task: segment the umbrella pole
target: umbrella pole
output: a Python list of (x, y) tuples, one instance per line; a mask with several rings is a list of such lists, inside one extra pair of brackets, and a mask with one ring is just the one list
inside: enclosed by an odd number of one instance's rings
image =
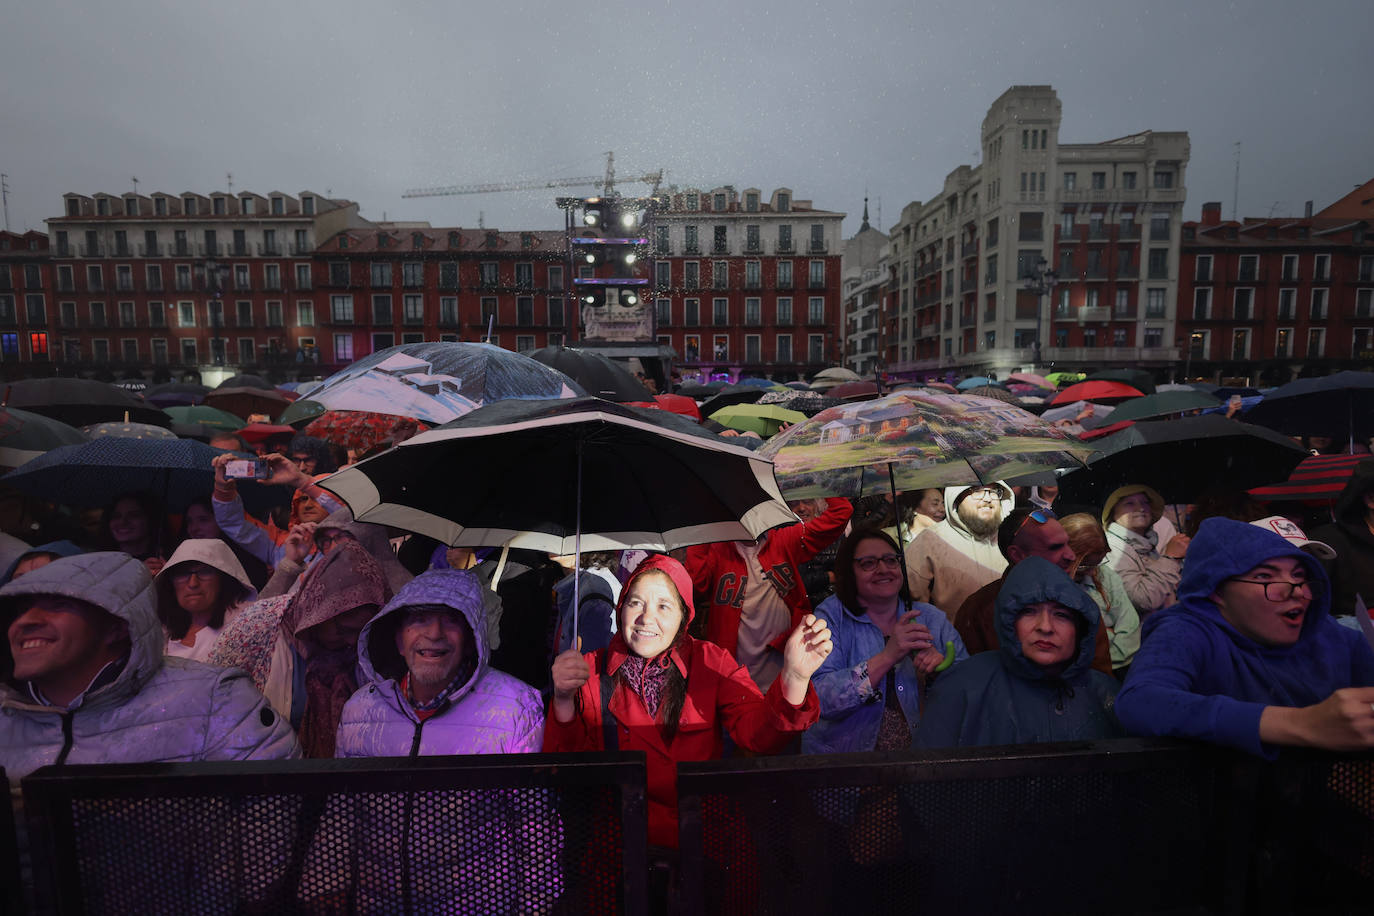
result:
[(579, 628), (580, 600), (580, 569), (581, 535), (582, 481), (583, 459), (583, 440), (578, 440), (577, 463), (576, 503), (575, 514), (576, 521), (575, 540), (574, 589), (572, 647), (580, 651)]
[(888, 462), (887, 467), (898, 536), (898, 552), (904, 590), (910, 595), (910, 591), (905, 556), (904, 527), (895, 484), (895, 476), (892, 463)]

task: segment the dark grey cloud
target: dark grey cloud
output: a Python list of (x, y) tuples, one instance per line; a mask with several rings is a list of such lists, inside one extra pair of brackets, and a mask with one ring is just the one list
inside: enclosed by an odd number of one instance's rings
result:
[(1192, 142), (1188, 214), (1214, 198), (1231, 207), (1235, 142), (1242, 142), (1241, 214), (1296, 213), (1309, 198), (1320, 207), (1370, 177), (1374, 142), (1360, 45), (1374, 30), (1374, 5), (1365, 0), (1315, 0), (1298, 8), (1274, 0), (1116, 4), (1070, 0), (1027, 6), (987, 0), (892, 2), (513, 2), (496, 9), (436, 0), (206, 4), (129, 1), (121, 4), (11, 4), (0, 41), (0, 170), (9, 174), (11, 228), (36, 227), (59, 211), (62, 192), (123, 191), (135, 175), (143, 192), (223, 189), (230, 171), (236, 188), (325, 191), (358, 200), (368, 218), (427, 219), (437, 225), (559, 227), (548, 190), (403, 201), (406, 187), (599, 174), (612, 148), (621, 176), (662, 169), (675, 184), (792, 187), (799, 197), (851, 214), (845, 231), (854, 231), (865, 187), (889, 225), (906, 202), (935, 195), (949, 170), (978, 160), (978, 131), (989, 104), (1012, 83), (1051, 83), (1063, 101), (1062, 141), (1087, 143), (1148, 129), (1189, 131)]

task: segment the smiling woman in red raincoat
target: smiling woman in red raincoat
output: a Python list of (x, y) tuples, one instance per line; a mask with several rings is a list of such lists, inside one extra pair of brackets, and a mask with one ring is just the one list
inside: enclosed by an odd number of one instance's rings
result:
[(652, 846), (674, 848), (678, 845), (676, 763), (720, 758), (723, 751), (722, 727), (741, 748), (757, 753), (775, 753), (817, 720), (820, 706), (809, 679), (832, 649), (827, 624), (809, 614), (787, 639), (782, 672), (765, 696), (731, 655), (713, 643), (692, 638), (685, 632), (694, 615), (691, 578), (681, 564), (667, 556), (653, 555), (642, 562), (624, 588), (617, 611), (617, 631), (608, 647), (585, 656), (572, 649), (557, 656), (552, 667), (553, 694), (544, 733), (544, 752), (639, 750), (647, 754), (648, 838)]

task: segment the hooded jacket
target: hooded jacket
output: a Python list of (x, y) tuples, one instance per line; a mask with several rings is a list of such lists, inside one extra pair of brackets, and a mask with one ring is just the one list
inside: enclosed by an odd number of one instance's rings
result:
[[(359, 669), (365, 683), (344, 706), (337, 737), (337, 756), (418, 756), (537, 752), (542, 744), (544, 718), (541, 700), (532, 687), (489, 666), (480, 579), (470, 572), (449, 569), (429, 571), (411, 581), (364, 627), (359, 638)], [(421, 721), (400, 689), (407, 668), (394, 642), (405, 608), (426, 604), (440, 604), (461, 614), (472, 635), (477, 663), (467, 681), (452, 692), (439, 712)]]
[(7, 583), (13, 579), (15, 571), (20, 563), (27, 557), (44, 554), (52, 555), (54, 559), (80, 555), (86, 550), (69, 540), (58, 540), (26, 549), (14, 557), (5, 572), (3, 578), (0, 582)]
[(85, 694), (71, 710), (39, 704), (24, 685), (12, 681), (13, 664), (7, 640), (2, 647), (4, 680), (0, 685), (0, 761), (13, 785), (37, 767), (53, 763), (84, 764), (298, 758), (300, 750), (289, 724), (274, 713), (243, 671), (217, 669), (193, 661), (163, 657), (164, 634), (157, 616), (154, 586), (142, 563), (120, 552), (96, 552), (57, 560), (0, 588), (0, 602), (12, 614), (15, 599), (38, 595), (62, 595), (90, 603), (127, 622), (131, 649), (118, 675)]
[(688, 547), (685, 565), (692, 577), (694, 594), (691, 599), (705, 606), (705, 637), (735, 656), (738, 648), (741, 610), (747, 588), (777, 588), (791, 613), (791, 624), (770, 642), (771, 648), (781, 651), (788, 635), (812, 609), (799, 568), (839, 538), (853, 513), (853, 507), (846, 498), (830, 497), (824, 512), (802, 523), (771, 529), (756, 558), (771, 583), (748, 582), (747, 563), (733, 542), (719, 542)]
[[(359, 668), (366, 682), (345, 705), (337, 734), (336, 753), (338, 757), (491, 754), (538, 752), (542, 741), (543, 711), (539, 697), (530, 686), (488, 666), (480, 580), (470, 572), (451, 570), (428, 571), (412, 580), (366, 625), (359, 637)], [(481, 791), (403, 805), (375, 805), (364, 799), (340, 799), (335, 803), (353, 829), (340, 832), (365, 845), (353, 854), (370, 866), (353, 873), (358, 912), (384, 914), (403, 911), (397, 881), (415, 858), (424, 857), (414, 874), (443, 876), (441, 882), (413, 880), (412, 911), (473, 914), (545, 912), (561, 892), (561, 822), (547, 792), (523, 789), (505, 792)], [(429, 716), (421, 721), (403, 694), (400, 682), (407, 669), (394, 640), (406, 607), (436, 604), (453, 609), (462, 616), (474, 641), (476, 664), (470, 676)], [(341, 861), (335, 840), (322, 851), (320, 866)], [(511, 866), (498, 879), (492, 875), (494, 862)], [(325, 887), (329, 882), (308, 881), (306, 886)]]
[(1362, 596), (1367, 608), (1374, 604), (1374, 534), (1365, 520), (1368, 510), (1364, 503), (1364, 495), (1374, 490), (1374, 460), (1365, 460), (1358, 464), (1354, 473), (1340, 494), (1334, 506), (1334, 522), (1314, 530), (1311, 536), (1330, 545), (1336, 552), (1337, 558), (1325, 565), (1332, 581), (1333, 597), (1332, 613), (1341, 616), (1355, 614), (1355, 595)]
[[(1008, 564), (998, 548), (995, 531), (986, 539), (978, 539), (958, 515), (957, 504), (964, 494), (983, 485), (947, 487), (944, 492), (947, 517), (918, 534), (904, 550), (909, 584), (914, 601), (933, 604), (952, 619), (969, 595), (998, 578)], [(1004, 483), (998, 481), (995, 485), (1002, 491), (1001, 518), (1005, 518), (1015, 506), (1014, 492)]]
[[(975, 655), (936, 681), (913, 741), (916, 748), (1013, 744), (1091, 740), (1118, 737), (1123, 733), (1112, 711), (1117, 683), (1110, 677), (1092, 668), (1100, 617), (1096, 603), (1059, 568), (1041, 557), (1029, 557), (1011, 568), (996, 604), (999, 651)], [(1077, 652), (1062, 672), (1055, 676), (1023, 655), (1015, 624), (1024, 606), (1047, 601), (1056, 602), (1074, 611), (1084, 622), (1077, 635)]]
[[(325, 529), (340, 529), (346, 531), (368, 551), (381, 567), (390, 589), (394, 593), (412, 579), (412, 575), (400, 562), (392, 548), (386, 526), (356, 521), (347, 506), (333, 512), (316, 526), (316, 534)], [(306, 562), (297, 563), (285, 556), (284, 551), (274, 570), (271, 579), (263, 591), (263, 598), (291, 592), (297, 584), (300, 576), (313, 560), (318, 559), (318, 555), (306, 558)]]
[(1112, 493), (1104, 504), (1101, 517), (1108, 543), (1108, 555), (1103, 562), (1118, 573), (1139, 616), (1144, 617), (1155, 611), (1174, 603), (1183, 560), (1163, 556), (1158, 547), (1159, 535), (1153, 528), (1143, 536), (1112, 520), (1116, 504), (1128, 496), (1143, 493), (1150, 502), (1154, 523), (1160, 522), (1164, 505), (1162, 497), (1152, 488), (1142, 485), (1132, 485), (1120, 488)]
[[(748, 674), (720, 645), (685, 635), (695, 613), (690, 577), (678, 562), (661, 554), (646, 557), (622, 590), (618, 616), (638, 577), (654, 570), (668, 574), (685, 605), (687, 615), (674, 646), (667, 651), (669, 660), (688, 680), (676, 736), (667, 741), (661, 724), (649, 714), (641, 698), (615, 675), (631, 654), (619, 631), (607, 648), (583, 656), (592, 674), (577, 694), (578, 715), (566, 723), (558, 722), (551, 705), (545, 727), (543, 750), (548, 753), (612, 750), (605, 743), (604, 714), (614, 719), (611, 729), (620, 750), (646, 753), (649, 832), (650, 844), (675, 848), (678, 844), (676, 763), (716, 759), (723, 755), (722, 727), (740, 747), (755, 753), (777, 753), (797, 734), (815, 722), (820, 711), (814, 688), (810, 685), (802, 705), (793, 707), (783, 696), (780, 679), (763, 695)], [(602, 707), (601, 679), (616, 678), (605, 711)]]
[[(1273, 758), (1278, 748), (1259, 741), (1259, 720), (1266, 705), (1302, 707), (1323, 701), (1339, 688), (1374, 685), (1374, 653), (1360, 632), (1337, 624), (1330, 615), (1330, 583), (1317, 560), (1274, 532), (1250, 524), (1223, 518), (1205, 519), (1190, 545), (1176, 605), (1145, 619), (1142, 643), (1116, 705), (1122, 722), (1132, 734), (1197, 738)], [(1300, 559), (1317, 591), (1310, 603), (1296, 644), (1273, 648), (1251, 640), (1226, 621), (1210, 597), (1225, 580), (1245, 573), (1275, 556)]]
[[(176, 602), (175, 591), (172, 581), (172, 572), (176, 566), (191, 562), (199, 562), (214, 568), (236, 582), (241, 590), (237, 598), (226, 604), (223, 623), (230, 621), (241, 607), (257, 599), (257, 593), (243, 567), (228, 544), (217, 539), (187, 539), (180, 544), (154, 579), (161, 618)], [(169, 654), (191, 655), (198, 660), (207, 660), (219, 630), (207, 627), (197, 634), (194, 647), (181, 652), (185, 647), (169, 635), (166, 647)]]

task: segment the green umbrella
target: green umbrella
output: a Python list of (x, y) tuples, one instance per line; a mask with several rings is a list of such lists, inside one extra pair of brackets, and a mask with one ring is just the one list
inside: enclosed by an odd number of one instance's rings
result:
[(1170, 390), (1127, 400), (1111, 413), (1109, 423), (1116, 423), (1128, 420), (1138, 420), (1168, 416), (1189, 411), (1220, 406), (1221, 401), (1205, 392)]
[(176, 406), (163, 409), (176, 423), (187, 424), (200, 424), (215, 429), (231, 432), (241, 429), (245, 424), (243, 420), (233, 414), (216, 408), (203, 405), (194, 406)]
[(1080, 372), (1053, 372), (1043, 377), (1053, 385), (1057, 387), (1062, 384), (1066, 380), (1073, 382), (1081, 381), (1085, 378), (1085, 374)]
[(754, 431), (765, 438), (775, 435), (784, 424), (793, 424), (805, 421), (808, 417), (803, 413), (783, 408), (775, 404), (740, 404), (724, 407), (711, 414), (708, 418), (722, 425), (743, 432)]
[(319, 402), (303, 398), (294, 402), (282, 412), (278, 418), (278, 423), (284, 425), (298, 426), (304, 423), (322, 416), (328, 409), (325, 405)]

